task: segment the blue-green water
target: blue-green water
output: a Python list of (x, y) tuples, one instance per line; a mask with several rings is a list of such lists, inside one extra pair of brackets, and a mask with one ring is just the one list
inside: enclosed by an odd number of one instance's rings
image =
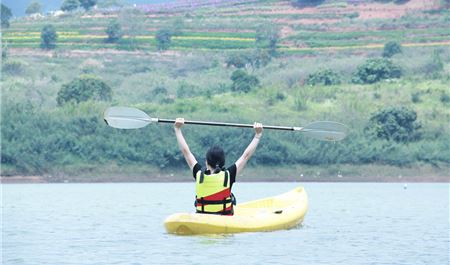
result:
[[(405, 190), (403, 184), (319, 183), (303, 183), (309, 196), (310, 206), (303, 226), (291, 230), (261, 233), (249, 233), (224, 236), (177, 236), (166, 234), (163, 225), (165, 217), (176, 212), (193, 210), (194, 183), (148, 183), (142, 184), (44, 184), (2, 185), (2, 264), (216, 264), (438, 264), (449, 264), (449, 184), (409, 184)], [(296, 187), (300, 183), (236, 183), (234, 189), (239, 202), (278, 194)]]

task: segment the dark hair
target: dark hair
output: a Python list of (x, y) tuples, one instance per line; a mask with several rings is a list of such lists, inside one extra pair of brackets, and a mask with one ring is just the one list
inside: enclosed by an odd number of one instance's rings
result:
[(222, 148), (218, 146), (213, 146), (207, 151), (206, 156), (207, 163), (214, 168), (214, 173), (217, 173), (224, 168), (225, 162), (225, 154)]

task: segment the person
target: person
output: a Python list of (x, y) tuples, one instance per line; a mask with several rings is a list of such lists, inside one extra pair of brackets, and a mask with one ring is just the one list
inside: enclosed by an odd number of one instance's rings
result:
[(202, 168), (190, 150), (182, 133), (181, 128), (184, 124), (184, 118), (177, 118), (174, 125), (175, 133), (179, 147), (190, 169), (196, 182), (196, 196), (195, 205), (197, 213), (209, 214), (230, 215), (234, 215), (233, 205), (235, 205), (235, 199), (231, 191), (237, 175), (241, 173), (243, 169), (255, 151), (262, 135), (263, 127), (261, 123), (254, 123), (255, 136), (252, 140), (239, 159), (232, 165), (225, 169), (225, 154), (222, 148), (218, 146), (213, 146), (206, 152), (206, 168)]

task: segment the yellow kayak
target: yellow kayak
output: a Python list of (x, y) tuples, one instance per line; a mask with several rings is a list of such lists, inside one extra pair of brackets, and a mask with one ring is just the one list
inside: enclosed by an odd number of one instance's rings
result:
[(308, 208), (308, 200), (307, 195), (302, 186), (280, 195), (239, 204), (234, 207), (234, 216), (228, 216), (192, 213), (177, 213), (170, 216), (163, 222), (168, 233), (185, 235), (204, 234), (217, 234), (246, 232), (269, 231), (284, 229), (288, 229), (296, 226), (302, 222)]

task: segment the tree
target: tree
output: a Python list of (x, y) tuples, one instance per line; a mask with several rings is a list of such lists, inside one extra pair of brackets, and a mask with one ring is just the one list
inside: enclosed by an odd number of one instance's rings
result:
[(159, 30), (158, 30), (155, 37), (157, 42), (157, 46), (159, 50), (166, 50), (170, 47), (172, 34), (171, 30), (167, 29), (161, 29)]
[(352, 81), (355, 83), (369, 84), (378, 82), (385, 79), (398, 78), (402, 76), (402, 71), (400, 67), (394, 64), (391, 60), (384, 58), (371, 58), (364, 63), (358, 67), (356, 73), (354, 73)]
[(250, 60), (246, 54), (238, 53), (240, 54), (233, 54), (229, 56), (226, 60), (227, 67), (231, 67), (232, 66), (238, 68), (245, 68), (248, 63), (249, 65), (250, 61)]
[(341, 82), (341, 77), (335, 72), (330, 69), (323, 69), (309, 75), (306, 82), (309, 85), (313, 85), (311, 86), (318, 85), (324, 85), (326, 86), (340, 84)]
[(116, 20), (111, 20), (113, 21), (110, 21), (107, 27), (106, 32), (108, 36), (107, 42), (113, 43), (116, 42), (121, 39), (123, 35), (120, 23)]
[(384, 45), (384, 48), (382, 56), (385, 57), (389, 58), (396, 54), (401, 53), (402, 51), (401, 43), (400, 45), (399, 43), (394, 41), (390, 41)]
[(81, 6), (87, 11), (89, 11), (92, 7), (96, 5), (97, 1), (98, 0), (79, 0), (80, 6)]
[(398, 142), (407, 142), (418, 139), (420, 136), (417, 130), (421, 128), (421, 126), (417, 121), (417, 113), (413, 110), (409, 108), (401, 106), (402, 107), (388, 107), (380, 110), (372, 115), (366, 128), (365, 131), (379, 138), (387, 140), (392, 140)]
[(56, 41), (58, 36), (55, 29), (53, 25), (46, 25), (42, 28), (41, 35), (41, 45), (40, 45), (42, 49), (54, 49), (56, 46)]
[(64, 0), (64, 1), (61, 6), (61, 10), (64, 11), (70, 12), (77, 9), (78, 8), (80, 4), (78, 0)]
[(95, 76), (91, 75), (81, 75), (80, 77), (76, 78), (69, 83), (62, 86), (57, 95), (57, 102), (59, 106), (61, 106), (69, 102), (78, 103), (89, 100), (93, 100), (110, 101), (112, 98), (112, 91), (111, 87), (101, 80)]
[(325, 0), (292, 0), (292, 4), (295, 6), (301, 7), (310, 6), (314, 6), (322, 4)]
[(4, 28), (8, 28), (10, 24), (9, 21), (11, 19), (12, 15), (11, 9), (6, 6), (2, 4), (1, 5), (1, 27)]
[(232, 87), (231, 87), (233, 91), (235, 91), (247, 93), (251, 91), (251, 90), (259, 85), (259, 81), (257, 77), (249, 74), (246, 71), (239, 69), (232, 73), (231, 79), (233, 82)]
[(144, 19), (145, 17), (144, 13), (140, 9), (132, 8), (121, 8), (118, 19), (119, 22), (122, 27), (122, 31), (124, 35), (127, 35), (127, 41), (130, 48), (136, 48), (137, 46), (136, 36), (146, 33), (145, 26), (146, 24)]
[(273, 25), (274, 24), (263, 24), (258, 27), (256, 31), (256, 45), (260, 48), (268, 48), (269, 50), (269, 54), (272, 56), (276, 55), (276, 51), (277, 45), (279, 38), (279, 29), (278, 27)]
[(34, 1), (30, 3), (26, 9), (25, 13), (28, 15), (39, 13), (41, 13), (41, 11), (42, 7), (40, 3)]

